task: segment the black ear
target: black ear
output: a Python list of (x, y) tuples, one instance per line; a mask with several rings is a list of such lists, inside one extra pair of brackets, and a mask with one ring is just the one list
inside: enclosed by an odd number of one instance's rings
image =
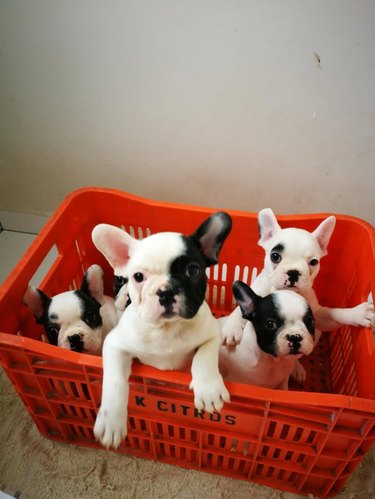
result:
[(235, 281), (232, 287), (234, 296), (239, 306), (240, 306), (243, 317), (250, 320), (259, 300), (261, 299), (248, 285), (241, 281)]
[(23, 298), (23, 302), (29, 309), (33, 314), (35, 318), (37, 323), (42, 323), (42, 320), (44, 313), (48, 308), (51, 300), (44, 292), (37, 288), (33, 287), (28, 287)]
[(232, 225), (231, 217), (226, 212), (217, 212), (212, 215), (201, 224), (194, 234), (191, 235), (191, 238), (198, 243), (199, 248), (205, 258), (207, 266), (215, 265), (218, 261), (219, 254), (225, 240), (230, 232)]

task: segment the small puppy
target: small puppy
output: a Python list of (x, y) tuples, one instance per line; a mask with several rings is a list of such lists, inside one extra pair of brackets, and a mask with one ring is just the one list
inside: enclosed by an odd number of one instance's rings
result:
[(42, 291), (34, 287), (28, 287), (23, 299), (24, 303), (34, 315), (37, 323), (44, 326), (49, 343), (78, 352), (100, 355), (103, 341), (105, 336), (118, 322), (118, 318), (113, 299), (104, 295), (103, 284), (103, 271), (99, 265), (91, 265), (85, 274), (80, 290), (64, 292), (50, 298)]
[(315, 332), (314, 321), (311, 309), (304, 298), (296, 293), (286, 290), (276, 291), (263, 298), (254, 293), (252, 289), (243, 282), (237, 281), (233, 285), (233, 292), (241, 310), (243, 316), (247, 321), (240, 345), (232, 349), (222, 345), (220, 351), (220, 370), (224, 379), (263, 387), (287, 390), (289, 377), (294, 369), (296, 360), (304, 355), (309, 355), (314, 347), (314, 336)]
[[(330, 238), (334, 229), (336, 220), (334, 216), (327, 217), (312, 233), (305, 230), (296, 228), (288, 228), (282, 229), (278, 223), (274, 214), (271, 209), (267, 208), (260, 211), (258, 215), (258, 221), (260, 233), (260, 239), (258, 243), (265, 251), (264, 268), (252, 284), (252, 288), (258, 295), (265, 296), (276, 290), (288, 289), (297, 292), (307, 300), (313, 312), (317, 329), (315, 343), (319, 339), (321, 330), (328, 331), (344, 325), (370, 327), (375, 319), (374, 304), (364, 302), (352, 308), (330, 308), (321, 306), (312, 287), (315, 278), (319, 271), (321, 258), (327, 254), (327, 249)], [(229, 345), (241, 342), (243, 324), (240, 308), (238, 306), (225, 322), (223, 328), (223, 342)]]
[[(220, 411), (225, 401), (229, 401), (229, 395), (218, 368), (218, 359), (221, 340), (220, 327), (204, 300), (207, 282), (206, 268), (217, 263), (220, 250), (231, 229), (231, 219), (227, 214), (220, 212), (210, 217), (190, 236), (170, 232), (158, 233), (138, 241), (119, 228), (103, 224), (95, 227), (92, 236), (95, 245), (107, 259), (114, 270), (115, 276), (122, 277), (122, 305), (125, 309), (118, 324), (106, 337), (103, 348), (103, 381), (101, 405), (94, 427), (94, 435), (104, 446), (117, 448), (127, 433), (127, 410), (129, 389), (128, 380), (133, 359), (138, 358), (140, 362), (160, 369), (185, 370), (191, 366), (192, 380), (190, 387), (194, 390), (194, 403), (197, 410)], [(128, 296), (130, 301), (125, 308)]]

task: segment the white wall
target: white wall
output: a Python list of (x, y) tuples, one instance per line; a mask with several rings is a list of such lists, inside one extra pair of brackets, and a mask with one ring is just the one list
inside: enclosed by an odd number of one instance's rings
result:
[(299, 213), (329, 211), (354, 214), (375, 224), (375, 5), (373, 1), (311, 0), (258, 1), (244, 0), (90, 0), (82, 1), (4, 0), (0, 3), (1, 107), (1, 150), (0, 209), (41, 213), (52, 212), (69, 192), (81, 186), (94, 185), (114, 187), (155, 199), (253, 211), (269, 205), (278, 213)]

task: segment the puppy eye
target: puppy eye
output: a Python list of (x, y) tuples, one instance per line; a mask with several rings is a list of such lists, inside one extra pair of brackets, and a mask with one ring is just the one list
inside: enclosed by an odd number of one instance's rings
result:
[(143, 282), (145, 279), (144, 274), (140, 272), (138, 272), (134, 274), (133, 277), (136, 282), (139, 283)]
[(117, 284), (121, 285), (121, 286), (127, 283), (128, 281), (129, 280), (125, 277), (121, 276), (115, 276), (115, 280)]
[(271, 253), (270, 257), (272, 262), (276, 264), (281, 262), (282, 258), (280, 254), (275, 252), (274, 252), (272, 253)]
[(274, 331), (277, 330), (277, 323), (273, 320), (267, 320), (265, 323), (266, 328), (270, 331)]
[(87, 312), (85, 316), (85, 319), (89, 326), (90, 325), (94, 325), (98, 320), (98, 315), (100, 315), (93, 312)]
[(309, 330), (314, 328), (315, 326), (315, 322), (313, 317), (307, 317), (306, 321), (305, 322), (306, 327), (309, 329)]
[(55, 326), (48, 326), (47, 329), (48, 332), (53, 335), (58, 335), (59, 329)]
[(201, 269), (199, 265), (197, 264), (189, 264), (186, 268), (185, 273), (188, 278), (195, 280), (199, 278), (201, 271)]
[(311, 261), (310, 259), (309, 265), (311, 266), (315, 266), (320, 262), (316, 259), (312, 259)]

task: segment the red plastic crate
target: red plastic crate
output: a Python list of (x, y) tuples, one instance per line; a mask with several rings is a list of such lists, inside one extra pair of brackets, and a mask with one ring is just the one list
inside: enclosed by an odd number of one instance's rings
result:
[[(177, 372), (166, 372), (137, 364), (133, 368), (129, 401), (129, 433), (127, 441), (120, 446), (118, 452), (255, 482), (295, 493), (329, 496), (337, 493), (375, 441), (375, 347), (372, 332), (367, 329), (344, 327), (334, 332), (324, 334), (313, 354), (303, 361), (309, 376), (304, 390), (280, 391), (227, 382), (232, 402), (225, 405), (220, 415), (198, 414), (194, 409), (192, 392), (188, 389), (190, 374)], [(50, 295), (79, 286), (84, 272), (93, 262), (102, 265), (106, 272), (106, 290), (109, 295), (112, 289), (112, 271), (91, 242), (91, 231), (96, 224), (104, 222), (123, 227), (137, 238), (164, 230), (191, 233), (214, 209), (150, 201), (118, 191), (98, 188), (89, 188), (76, 191), (66, 198), (17, 265), (0, 290), (0, 360), (6, 372), (41, 433), (54, 440), (100, 448), (93, 438), (93, 425), (101, 398), (102, 358), (67, 351), (40, 341), (43, 331), (22, 303), (22, 297), (29, 282), (53, 247), (58, 255), (39, 286)], [(336, 227), (315, 286), (321, 303), (330, 306), (352, 306), (375, 294), (375, 230), (370, 225), (354, 217), (338, 215)], [(257, 245), (258, 234), (256, 213), (228, 211), (233, 219), (233, 229), (223, 248), (218, 265), (210, 269), (207, 299), (214, 313), (220, 315), (228, 313), (234, 306), (231, 288), (234, 279), (250, 281), (253, 268), (262, 269), (264, 253)], [(326, 214), (278, 216), (281, 226), (295, 226), (313, 230)]]

